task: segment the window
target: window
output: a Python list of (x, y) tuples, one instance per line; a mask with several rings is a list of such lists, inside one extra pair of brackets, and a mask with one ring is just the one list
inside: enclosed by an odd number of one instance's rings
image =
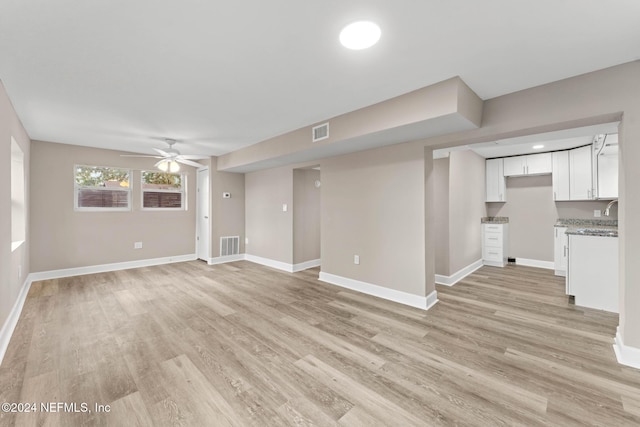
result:
[(11, 223), (12, 245), (12, 251), (16, 249), (25, 241), (26, 235), (25, 183), (24, 170), (24, 153), (13, 137), (11, 137), (11, 179), (10, 183), (11, 189)]
[(163, 172), (147, 171), (142, 171), (142, 205), (143, 209), (185, 209), (185, 176), (181, 174)]
[(130, 180), (131, 170), (125, 169), (106, 167), (75, 165), (75, 209), (82, 211), (130, 211), (131, 199)]

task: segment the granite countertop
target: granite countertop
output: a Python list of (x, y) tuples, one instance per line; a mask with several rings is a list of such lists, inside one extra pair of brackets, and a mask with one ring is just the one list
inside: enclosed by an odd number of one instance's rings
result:
[(507, 217), (485, 217), (481, 218), (481, 223), (486, 224), (505, 224), (509, 223), (509, 218)]
[(567, 227), (566, 234), (577, 235), (597, 236), (602, 237), (618, 237), (618, 220), (596, 220), (590, 219), (586, 220), (582, 219), (560, 219), (556, 222), (555, 227)]

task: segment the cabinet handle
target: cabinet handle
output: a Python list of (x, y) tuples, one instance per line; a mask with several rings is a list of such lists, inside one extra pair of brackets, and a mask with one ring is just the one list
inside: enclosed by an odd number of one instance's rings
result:
[(589, 190), (587, 190), (588, 196), (588, 197), (586, 198), (591, 199), (591, 191)]
[(555, 228), (555, 237), (559, 236), (558, 235), (558, 230), (559, 229)]
[(567, 257), (567, 247), (568, 246), (564, 245), (564, 257)]
[(553, 195), (554, 193), (553, 199), (556, 200), (557, 200), (556, 192), (554, 190)]

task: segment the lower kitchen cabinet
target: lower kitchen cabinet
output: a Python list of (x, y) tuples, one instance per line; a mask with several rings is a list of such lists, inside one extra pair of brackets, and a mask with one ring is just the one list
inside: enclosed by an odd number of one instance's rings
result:
[(554, 267), (555, 275), (560, 276), (566, 276), (567, 267), (568, 249), (568, 237), (565, 232), (567, 231), (567, 227), (554, 227)]
[(499, 267), (503, 267), (507, 264), (508, 258), (508, 224), (506, 223), (497, 224), (493, 223), (484, 223), (482, 226), (482, 242), (483, 240), (482, 250), (483, 264), (486, 265)]
[(568, 267), (566, 283), (567, 294), (575, 296), (575, 305), (618, 313), (618, 237), (607, 237), (569, 234)]

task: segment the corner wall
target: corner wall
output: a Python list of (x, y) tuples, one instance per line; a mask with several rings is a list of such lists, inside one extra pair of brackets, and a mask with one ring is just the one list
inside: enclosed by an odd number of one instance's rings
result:
[[(31, 231), (29, 225), (29, 217), (31, 208), (29, 198), (31, 184), (29, 179), (31, 141), (20, 121), (3, 86), (0, 81), (0, 182), (4, 183), (0, 188), (0, 331), (8, 324), (9, 316), (30, 271), (29, 250), (31, 243)], [(11, 140), (12, 136), (24, 153), (24, 164), (26, 228), (26, 240), (16, 249), (12, 251), (12, 215), (11, 178)], [(3, 355), (4, 348), (0, 342), (0, 361)], [(0, 341), (4, 338), (0, 335)]]

